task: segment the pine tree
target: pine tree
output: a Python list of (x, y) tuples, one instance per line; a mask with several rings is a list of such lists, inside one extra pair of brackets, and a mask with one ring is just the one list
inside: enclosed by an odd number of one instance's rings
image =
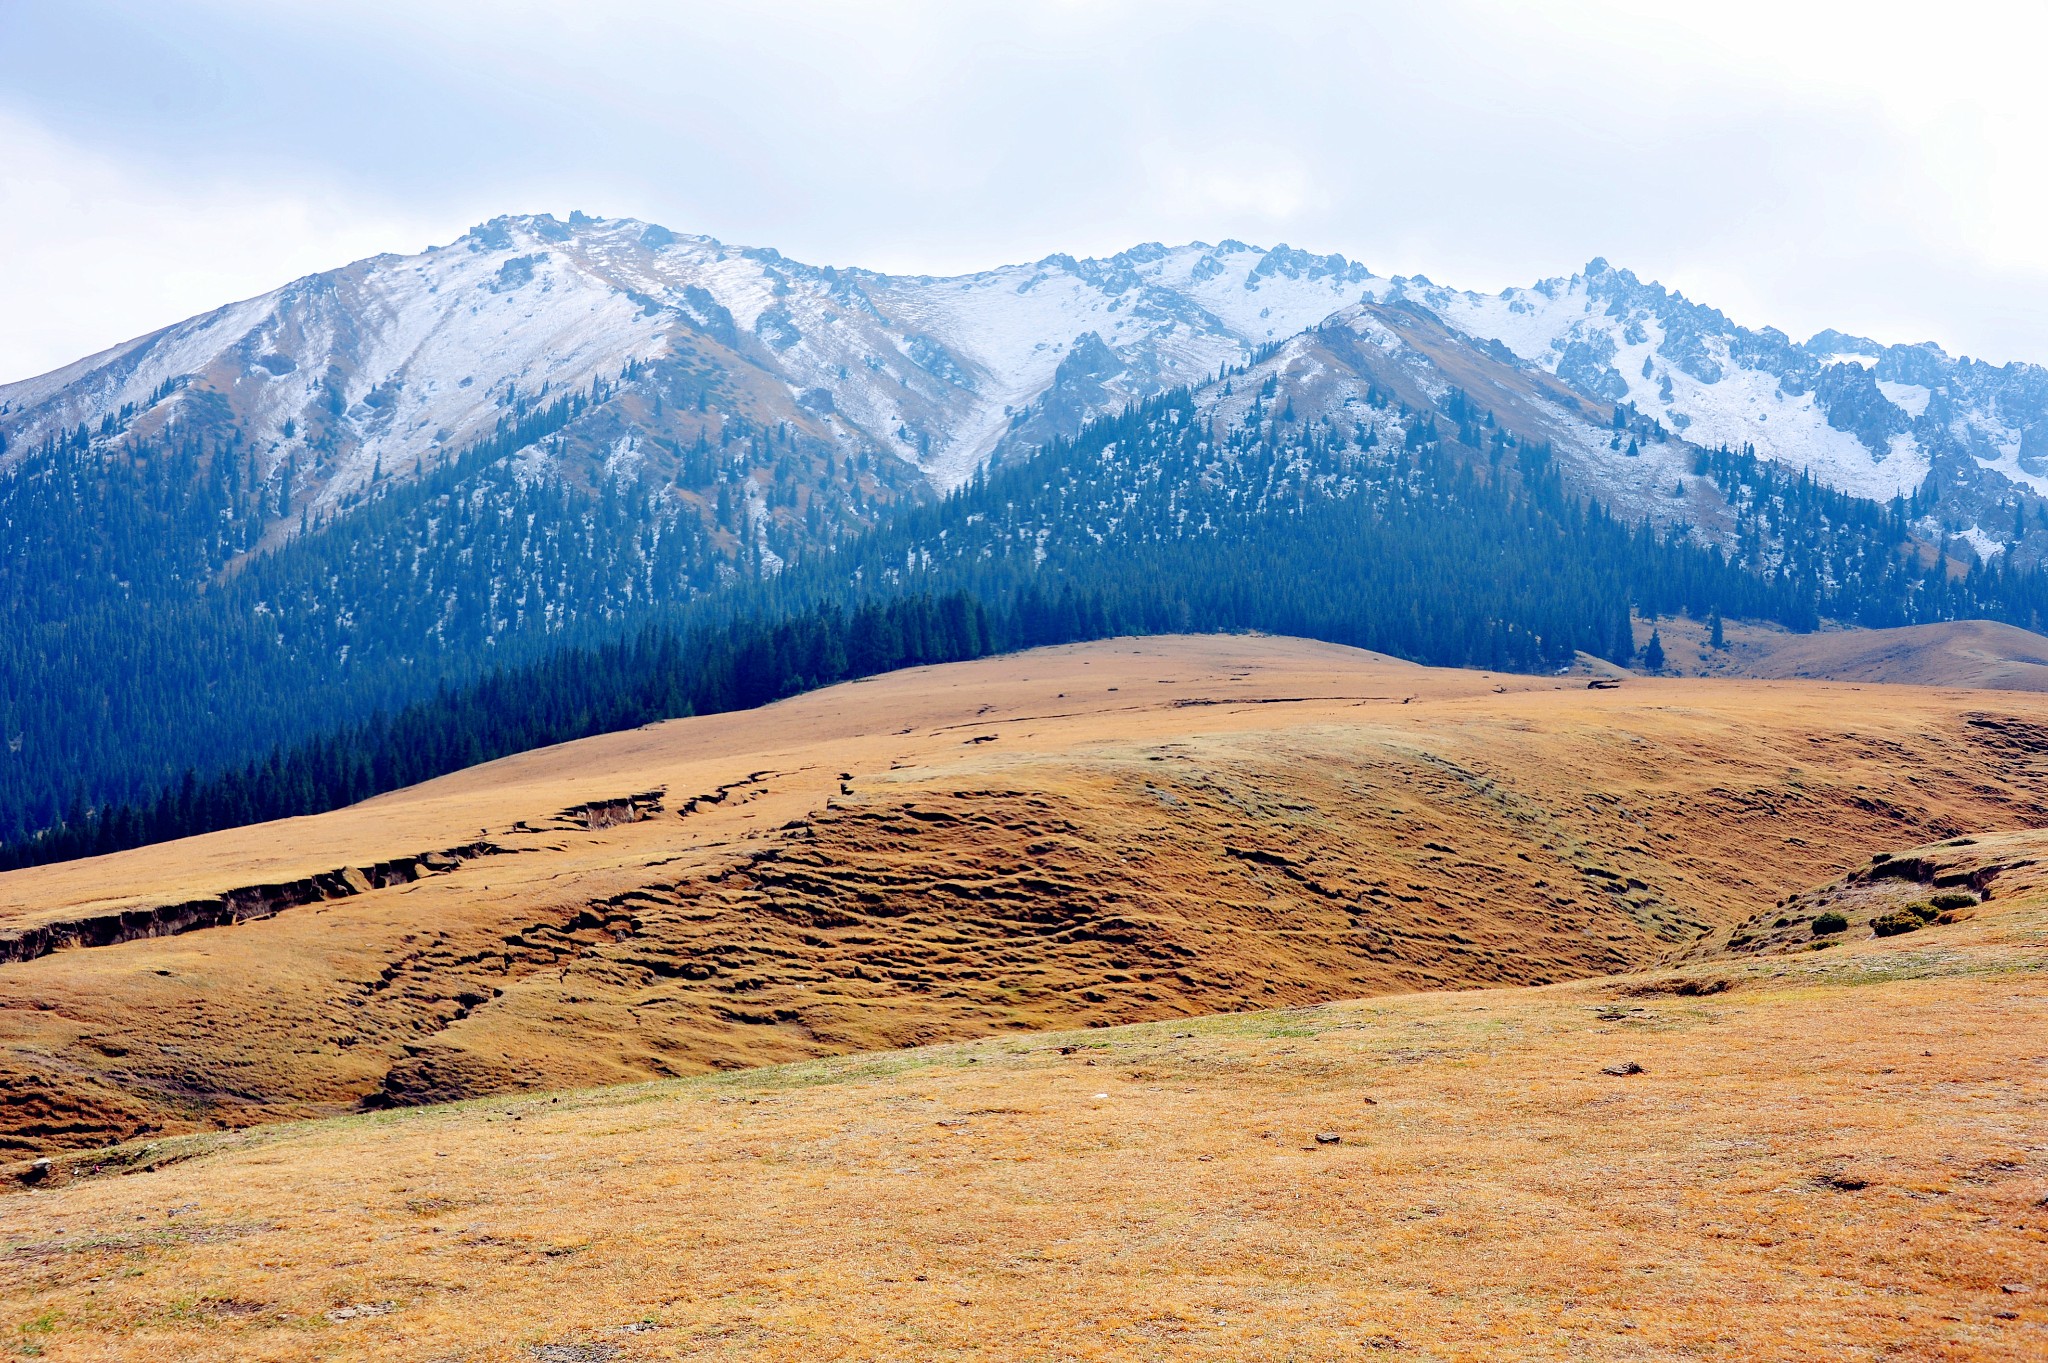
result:
[(1646, 670), (1654, 673), (1662, 670), (1665, 664), (1665, 653), (1662, 645), (1660, 632), (1653, 628), (1653, 632), (1642, 653), (1643, 664)]

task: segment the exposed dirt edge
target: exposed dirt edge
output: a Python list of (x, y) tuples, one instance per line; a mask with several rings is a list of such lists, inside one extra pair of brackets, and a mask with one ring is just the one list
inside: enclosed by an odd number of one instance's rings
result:
[(666, 788), (657, 788), (615, 799), (592, 801), (573, 806), (558, 813), (556, 818), (588, 831), (596, 831), (620, 825), (644, 821), (663, 811)]
[(293, 881), (237, 887), (217, 896), (40, 924), (0, 938), (0, 965), (27, 962), (63, 949), (109, 946), (144, 938), (161, 937), (271, 917), (287, 908), (344, 898), (453, 871), (467, 860), (518, 851), (482, 841), (380, 861), (368, 866), (338, 868)]

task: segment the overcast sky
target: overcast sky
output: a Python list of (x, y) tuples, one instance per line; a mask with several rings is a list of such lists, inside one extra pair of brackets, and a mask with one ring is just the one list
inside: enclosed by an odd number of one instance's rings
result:
[(946, 274), (1049, 254), (1105, 254), (1142, 241), (1234, 238), (1345, 253), (1376, 270), (1488, 290), (1573, 270), (1598, 254), (1754, 324), (1806, 336), (1825, 326), (2002, 359), (2048, 360), (2048, 177), (2039, 173), (2048, 131), (2048, 6), (1968, 3), (1484, 3), (1091, 2), (990, 4), (452, 0), (0, 0), (0, 381), (27, 376), (190, 314), (377, 251), (414, 251), (505, 211), (630, 215), (827, 264)]

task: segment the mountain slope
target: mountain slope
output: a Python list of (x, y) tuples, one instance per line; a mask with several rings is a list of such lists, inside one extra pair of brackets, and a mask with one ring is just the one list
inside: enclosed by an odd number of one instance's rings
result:
[(1388, 296), (1410, 300), (1477, 341), (1498, 343), (1517, 358), (1557, 375), (1588, 396), (1625, 404), (1696, 445), (1752, 448), (1764, 460), (1807, 471), (1828, 486), (1878, 501), (1911, 496), (1926, 486), (1940, 497), (1926, 528), (1960, 536), (1980, 555), (2016, 548), (2032, 561), (2048, 541), (2048, 370), (2024, 362), (2000, 366), (1948, 355), (1935, 344), (1886, 345), (1828, 330), (1800, 344), (1772, 328), (1742, 328), (1720, 312), (1596, 259), (1581, 273), (1491, 295), (1457, 291), (1420, 280), (1396, 281)]
[[(53, 860), (260, 819), (327, 809), (495, 755), (673, 715), (749, 704), (889, 666), (1125, 632), (1259, 628), (1363, 646), (1440, 664), (1562, 669), (1579, 653), (1631, 660), (1630, 610), (1814, 628), (1825, 617), (1876, 626), (1988, 616), (2037, 626), (2048, 608), (2040, 573), (1961, 570), (1912, 538), (1900, 515), (1738, 455), (1691, 451), (1626, 413), (1577, 396), (1557, 380), (1457, 346), (1425, 312), (1362, 303), (1195, 390), (1161, 397), (983, 474), (939, 503), (901, 509), (887, 524), (772, 573), (757, 540), (749, 577), (684, 609), (648, 614), (727, 569), (684, 524), (650, 542), (634, 533), (634, 502), (609, 490), (567, 551), (529, 496), (512, 516), (459, 514), (438, 558), (419, 539), (466, 504), (439, 489), (461, 466), (394, 490), (337, 530), (300, 539), (236, 572), (197, 622), (275, 655), (222, 697), (216, 716), (192, 716), (187, 693), (145, 690), (165, 722), (129, 703), (84, 734), (113, 749), (112, 774), (132, 780), (179, 743), (201, 753), (119, 808), (62, 810), (62, 829), (7, 851), (16, 860)], [(77, 780), (66, 708), (108, 683), (98, 678), (35, 708), (9, 775), (12, 800), (48, 799), (51, 779)], [(491, 657), (519, 668), (408, 706), (393, 726), (348, 715), (439, 668)], [(594, 648), (530, 652), (591, 605), (654, 620), (656, 629)], [(867, 617), (888, 597), (944, 620), (942, 648)], [(516, 430), (463, 463), (484, 480), (521, 446)], [(283, 737), (266, 757), (253, 721), (294, 717), (317, 737)], [(188, 661), (209, 695), (208, 656), (177, 642), (154, 661)], [(1573, 490), (1605, 477), (1625, 517), (1619, 520)], [(284, 711), (269, 700), (281, 678), (303, 677)], [(242, 767), (216, 734), (263, 761)], [(965, 634), (945, 611), (980, 613)], [(524, 634), (493, 632), (539, 612)]]
[[(212, 772), (574, 642), (604, 640), (694, 600), (734, 602), (790, 565), (851, 551), (865, 591), (978, 543), (999, 554), (1015, 547), (1019, 515), (958, 524), (927, 514), (980, 470), (1019, 467), (1098, 420), (1182, 386), (1222, 439), (1210, 452), (1181, 448), (1166, 467), (1068, 470), (1086, 490), (1037, 489), (1029, 512), (1040, 552), (1116, 545), (1197, 536), (1223, 523), (1244, 538), (1301, 528), (1285, 518), (1405, 477), (1388, 453), (1439, 448), (1480, 497), (1541, 467), (1565, 498), (1586, 499), (1714, 549), (1764, 586), (1733, 595), (1689, 588), (1685, 608), (1754, 611), (1801, 629), (1827, 615), (1878, 626), (1982, 614), (2033, 627), (2040, 603), (2025, 582), (1962, 576), (1988, 541), (1948, 537), (1975, 496), (2000, 497), (1995, 470), (1970, 494), (1924, 489), (1893, 510), (1832, 495), (1776, 462), (1702, 450), (1677, 430), (1680, 416), (1580, 356), (1610, 330), (1658, 330), (1656, 363), (1687, 362), (1682, 326), (1707, 336), (1714, 318), (1614, 272), (1489, 302), (1286, 248), (1145, 246), (1102, 261), (1062, 257), (946, 280), (821, 268), (636, 222), (502, 218), (426, 254), (359, 261), (0, 392), (0, 838), (17, 838)], [(1666, 609), (1639, 580), (1602, 587), (1602, 625), (1517, 659), (1624, 652), (1626, 604)], [(2006, 388), (1931, 393), (1944, 411), (1988, 397), (2015, 421), (2029, 381), (2020, 367)], [(1747, 441), (1859, 488), (1852, 465)], [(1765, 342), (1732, 332), (1702, 341), (1708, 355), (1749, 355)], [(1497, 314), (1533, 328), (1508, 344), (1471, 335)], [(1439, 558), (1469, 535), (1441, 514)], [(1447, 476), (1430, 493), (1440, 503), (1462, 494)], [(2029, 540), (2000, 562), (2033, 562)]]
[[(16, 743), (5, 763), (0, 828), (31, 830), (108, 799), (133, 799), (202, 759), (235, 763), (306, 731), (398, 704), (492, 664), (517, 663), (551, 641), (671, 607), (838, 543), (860, 543), (931, 495), (921, 471), (889, 453), (841, 455), (839, 418), (819, 399), (799, 411), (742, 337), (681, 329), (669, 335), (664, 353), (572, 390), (539, 383), (514, 393), (485, 441), (385, 475), (316, 514), (341, 484), (306, 485), (286, 463), (271, 477), (229, 413), (208, 429), (152, 411), (104, 439), (87, 432), (17, 455), (0, 489), (7, 623), (0, 720)], [(1071, 435), (1098, 407), (1123, 408), (1135, 362), (1090, 331), (1055, 368), (1056, 387), (1017, 419), (1011, 437)], [(1256, 299), (1340, 295), (1356, 272), (1327, 263), (1230, 250), (1243, 275), (1167, 252), (1140, 263), (1203, 298), (1222, 289)], [(1036, 271), (987, 295), (1017, 306), (1068, 306), (1077, 276)], [(1131, 266), (1115, 281), (1117, 324), (1135, 326), (1156, 293)], [(1427, 408), (1446, 388), (1390, 380), (1391, 390)], [(1348, 393), (1370, 407), (1372, 382), (1352, 353)], [(1240, 322), (1286, 326), (1321, 309), (1324, 297), (1277, 321), (1246, 310)], [(197, 400), (190, 386), (163, 399), (174, 412)], [(1572, 410), (1591, 405), (1552, 384)], [(465, 249), (448, 271), (472, 268)]]
[(550, 645), (777, 571), (785, 562), (873, 528), (965, 474), (997, 444), (1074, 433), (1087, 418), (1213, 371), (1357, 296), (1366, 272), (1339, 260), (1241, 246), (1146, 248), (1103, 262), (1063, 258), (945, 281), (823, 269), (634, 222), (502, 218), (421, 256), (376, 258), (289, 285), (0, 392), (0, 731), (0, 837), (174, 781), (193, 762), (235, 763), (324, 725), (392, 707)]
[[(1696, 449), (1685, 441), (1656, 439), (1608, 401), (1586, 396), (1552, 375), (1473, 345), (1427, 310), (1399, 299), (1389, 304), (1362, 302), (1337, 311), (1314, 327), (1270, 349), (1238, 379), (1207, 384), (1196, 391), (1197, 406), (1227, 429), (1274, 421), (1304, 431), (1320, 422), (1340, 430), (1418, 413), (1442, 439), (1488, 456), (1507, 442), (1542, 448), (1574, 495), (1595, 497), (1630, 521), (1669, 526), (1683, 523), (1702, 539), (1728, 546), (1729, 507), (1713, 481), (1694, 477)], [(1406, 428), (1390, 432), (1405, 441)]]
[[(1743, 449), (1876, 501), (1930, 490), (1928, 532), (1955, 534), (1984, 555), (2014, 544), (2032, 559), (2048, 507), (2048, 370), (1952, 358), (1933, 345), (1884, 345), (1830, 331), (1800, 344), (1771, 329), (1753, 329), (1597, 259), (1581, 274), (1482, 296), (1419, 279), (1384, 279), (1341, 257), (1237, 244), (1139, 247), (1100, 261), (1063, 256), (947, 279), (821, 267), (629, 220), (501, 217), (422, 255), (376, 257), (219, 310), (0, 391), (0, 446), (18, 454), (83, 429), (90, 440), (142, 439), (179, 426), (233, 434), (274, 496), (280, 526), (333, 513), (386, 477), (404, 480), (485, 436), (519, 403), (672, 362), (641, 389), (687, 411), (706, 396), (760, 428), (788, 429), (839, 457), (901, 461), (940, 491), (959, 484), (996, 451), (1073, 433), (1086, 419), (1209, 375), (1358, 302), (1403, 303), (1432, 312), (1463, 345), (1556, 375), (1586, 399), (1622, 404), (1688, 444)], [(645, 401), (620, 403), (536, 449), (529, 462), (616, 467), (648, 444), (689, 443), (700, 432)]]
[(638, 365), (709, 346), (708, 385), (744, 391), (755, 424), (789, 423), (849, 454), (888, 455), (922, 468), (941, 489), (961, 482), (998, 444), (1016, 413), (1049, 393), (1074, 353), (1106, 355), (1113, 366), (1058, 433), (1072, 433), (1078, 419), (1213, 373), (1257, 345), (1292, 334), (1360, 296), (1372, 275), (1340, 258), (1227, 244), (1140, 248), (1106, 260), (1049, 259), (957, 278), (898, 277), (809, 265), (637, 222), (542, 216), (494, 219), (451, 245), (411, 257), (376, 257), (216, 311), (29, 381), (0, 387), (0, 436), (21, 451), (84, 426), (144, 436), (176, 423), (227, 422), (259, 454), (262, 477), (297, 466), (289, 513), (323, 513), (373, 485), (380, 468), (398, 477), (487, 435), (520, 394), (579, 390)]

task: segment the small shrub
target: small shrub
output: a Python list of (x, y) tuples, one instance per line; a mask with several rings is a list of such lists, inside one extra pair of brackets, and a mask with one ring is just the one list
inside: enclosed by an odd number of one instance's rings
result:
[(1815, 936), (1845, 932), (1848, 926), (1848, 919), (1840, 912), (1830, 911), (1818, 915), (1812, 920), (1811, 929)]
[(22, 1337), (19, 1352), (26, 1357), (42, 1357), (46, 1349), (38, 1336), (50, 1335), (56, 1328), (57, 1318), (54, 1312), (47, 1312), (19, 1326)]
[(1965, 891), (1945, 891), (1933, 895), (1930, 900), (1931, 906), (1938, 910), (1953, 910), (1976, 905), (1979, 901), (1975, 894)]
[(1917, 931), (1923, 924), (1923, 920), (1915, 913), (1908, 910), (1898, 910), (1872, 919), (1871, 928), (1877, 937), (1888, 937)]
[(1790, 925), (1791, 919), (1781, 916), (1775, 920), (1773, 926), (1777, 928), (1783, 928)]
[(1915, 901), (1904, 905), (1904, 912), (1911, 914), (1924, 923), (1931, 921), (1939, 914), (1940, 910), (1931, 903), (1924, 901)]

